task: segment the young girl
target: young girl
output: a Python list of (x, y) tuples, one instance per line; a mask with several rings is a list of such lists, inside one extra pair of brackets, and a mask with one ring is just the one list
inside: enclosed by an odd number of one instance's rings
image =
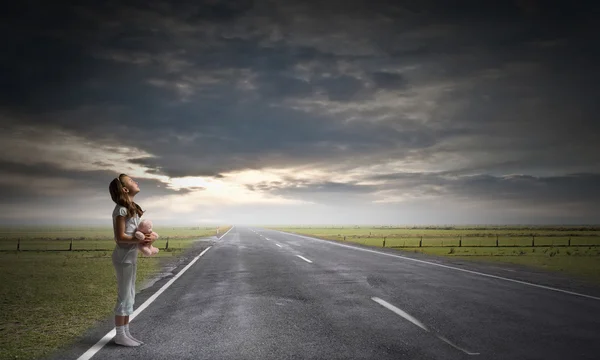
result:
[(137, 246), (141, 243), (146, 244), (152, 242), (149, 234), (142, 240), (138, 240), (133, 236), (143, 212), (139, 205), (133, 201), (135, 195), (140, 192), (137, 182), (125, 174), (121, 174), (109, 184), (109, 191), (112, 199), (116, 205), (112, 213), (114, 234), (116, 245), (112, 255), (112, 260), (116, 273), (118, 289), (118, 294), (115, 309), (115, 324), (116, 330), (115, 343), (125, 346), (138, 346), (144, 343), (132, 337), (129, 331), (129, 317), (133, 312), (135, 296), (136, 268), (138, 251)]

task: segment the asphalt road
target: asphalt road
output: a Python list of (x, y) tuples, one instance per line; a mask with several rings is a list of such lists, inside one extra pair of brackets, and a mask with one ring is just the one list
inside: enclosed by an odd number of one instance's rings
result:
[[(517, 267), (464, 263), (418, 255), (398, 256), (398, 251), (345, 245), (271, 230), (235, 227), (222, 238), (207, 245), (211, 246), (194, 264), (179, 274), (191, 255), (174, 271), (179, 277), (131, 322), (132, 334), (147, 343), (137, 348), (120, 347), (110, 341), (93, 355), (92, 359), (419, 359), (600, 359), (600, 289), (542, 272), (526, 271)], [(76, 359), (110, 330), (112, 325), (109, 320), (83, 336), (76, 346), (55, 357)], [(166, 277), (138, 295), (135, 302), (137, 308), (168, 281)]]

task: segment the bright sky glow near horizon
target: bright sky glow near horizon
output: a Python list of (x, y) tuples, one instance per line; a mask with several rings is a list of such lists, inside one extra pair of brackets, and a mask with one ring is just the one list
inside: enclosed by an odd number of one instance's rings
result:
[(153, 0), (141, 3), (133, 1), (38, 2), (14, 3), (3, 9), (5, 54), (1, 58), (4, 90), (0, 97), (0, 224), (110, 225), (113, 205), (108, 192), (109, 181), (122, 172), (139, 181), (142, 192), (135, 199), (157, 225), (250, 224), (394, 224), (398, 225), (475, 224), (600, 224), (600, 127), (598, 101), (600, 78), (600, 34), (595, 16), (600, 6), (592, 2), (540, 1), (443, 1), (219, 1), (171, 2)]

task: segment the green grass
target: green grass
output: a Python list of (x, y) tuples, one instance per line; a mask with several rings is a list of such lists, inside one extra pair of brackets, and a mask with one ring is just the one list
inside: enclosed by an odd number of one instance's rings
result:
[[(321, 228), (312, 227), (270, 227), (278, 230), (313, 236), (331, 240), (356, 243), (376, 247), (382, 247), (385, 236), (385, 246), (395, 248), (401, 251), (410, 251), (469, 260), (501, 262), (517, 264), (560, 272), (593, 282), (600, 285), (600, 229), (593, 227), (570, 228), (560, 227), (529, 227), (525, 229), (520, 227), (469, 228), (465, 227), (447, 228), (434, 227), (422, 228), (397, 227), (393, 228), (371, 227), (333, 227)], [(535, 247), (530, 246), (535, 235)], [(418, 246), (422, 236), (422, 247)], [(500, 246), (496, 247), (496, 238)], [(579, 245), (568, 247), (570, 237), (570, 245)], [(462, 247), (458, 247), (460, 239)]]
[(539, 247), (509, 248), (479, 248), (475, 247), (471, 248), (441, 248), (416, 248), (412, 251), (435, 255), (450, 256), (454, 258), (465, 260), (486, 261), (516, 264), (545, 269), (551, 271), (560, 272), (593, 282), (600, 285), (600, 247)]
[[(116, 279), (112, 265), (111, 256), (114, 245), (111, 229), (101, 228), (93, 230), (65, 229), (45, 233), (36, 229), (20, 229), (16, 234), (24, 239), (21, 243), (33, 246), (49, 244), (69, 244), (65, 237), (80, 237), (98, 240), (78, 240), (83, 247), (95, 245), (108, 247), (106, 251), (63, 251), (59, 252), (31, 251), (5, 251), (0, 253), (0, 359), (35, 359), (46, 355), (63, 346), (70, 343), (98, 321), (103, 320), (112, 315), (116, 297)], [(170, 234), (169, 251), (162, 250), (156, 257), (138, 257), (137, 288), (159, 271), (162, 260), (178, 255), (199, 237), (215, 235), (215, 228), (198, 230), (184, 229), (179, 232), (156, 229), (155, 232)], [(4, 238), (0, 243), (9, 243), (14, 239)], [(154, 243), (164, 250), (164, 243)], [(42, 240), (49, 237), (58, 238), (53, 240)], [(228, 228), (222, 227), (221, 234)]]

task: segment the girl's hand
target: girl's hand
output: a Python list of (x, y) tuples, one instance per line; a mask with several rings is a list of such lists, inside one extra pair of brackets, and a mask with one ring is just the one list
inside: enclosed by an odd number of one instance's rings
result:
[(152, 238), (152, 234), (145, 234), (145, 238), (144, 241), (146, 241), (150, 244), (151, 244), (156, 240)]
[(151, 244), (153, 242), (151, 238), (151, 234), (144, 234), (144, 239), (140, 240), (139, 242), (144, 245)]

